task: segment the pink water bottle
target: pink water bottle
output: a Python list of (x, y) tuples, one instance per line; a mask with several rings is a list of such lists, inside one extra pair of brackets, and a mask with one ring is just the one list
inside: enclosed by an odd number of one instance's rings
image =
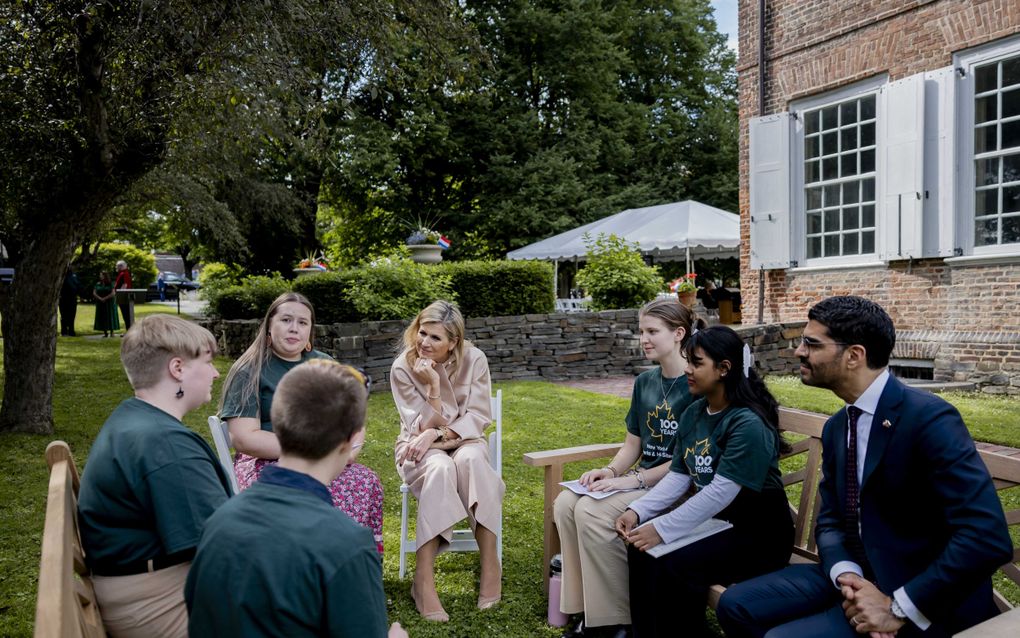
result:
[(560, 554), (555, 554), (551, 561), (550, 568), (549, 590), (548, 601), (548, 611), (547, 616), (549, 625), (559, 627), (565, 626), (568, 622), (568, 616), (560, 610), (562, 560)]

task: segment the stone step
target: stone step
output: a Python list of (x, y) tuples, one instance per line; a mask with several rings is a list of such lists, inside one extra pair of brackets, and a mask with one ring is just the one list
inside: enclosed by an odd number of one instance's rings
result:
[(927, 390), (934, 393), (943, 392), (972, 392), (977, 390), (976, 384), (968, 382), (938, 382), (929, 380), (913, 379), (902, 379), (903, 382), (915, 388), (920, 389)]

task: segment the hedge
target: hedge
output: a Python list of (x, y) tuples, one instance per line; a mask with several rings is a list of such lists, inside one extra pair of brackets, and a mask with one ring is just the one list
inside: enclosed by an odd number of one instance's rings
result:
[(224, 319), (243, 319), (262, 318), (274, 300), (280, 295), (292, 289), (289, 283), (281, 278), (262, 276), (247, 277), (240, 285), (226, 287), (209, 297), (209, 312)]
[(339, 272), (327, 272), (302, 276), (294, 281), (292, 287), (294, 291), (304, 295), (309, 299), (315, 309), (316, 321), (322, 324), (356, 322), (361, 320), (353, 303), (349, 297), (348, 292), (357, 277), (357, 269)]
[(461, 312), (467, 317), (506, 316), (553, 312), (555, 305), (554, 293), (552, 287), (553, 270), (550, 263), (535, 261), (467, 261), (442, 263), (436, 268), (450, 275)]
[(92, 291), (99, 278), (99, 273), (104, 271), (109, 274), (111, 282), (115, 281), (117, 273), (115, 266), (117, 261), (122, 260), (126, 262), (132, 277), (132, 289), (144, 289), (157, 279), (157, 272), (154, 255), (128, 244), (102, 243), (94, 256), (90, 255), (84, 256), (79, 252), (76, 256), (73, 264), (82, 286), (81, 294), (83, 298), (92, 299)]

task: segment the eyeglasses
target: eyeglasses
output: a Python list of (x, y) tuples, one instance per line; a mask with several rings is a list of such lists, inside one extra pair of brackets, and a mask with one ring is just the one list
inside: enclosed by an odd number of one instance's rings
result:
[(818, 350), (830, 345), (842, 346), (844, 347), (850, 345), (850, 344), (843, 342), (825, 342), (809, 337), (802, 337), (799, 344), (811, 350)]

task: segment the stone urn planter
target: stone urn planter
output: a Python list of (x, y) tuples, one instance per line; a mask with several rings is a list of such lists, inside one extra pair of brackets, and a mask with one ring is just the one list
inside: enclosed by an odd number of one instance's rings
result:
[(424, 244), (410, 245), (407, 246), (411, 253), (411, 258), (415, 263), (429, 264), (440, 263), (442, 260), (442, 247), (436, 244)]
[(294, 268), (293, 271), (296, 275), (298, 277), (325, 272), (325, 271), (319, 268)]

